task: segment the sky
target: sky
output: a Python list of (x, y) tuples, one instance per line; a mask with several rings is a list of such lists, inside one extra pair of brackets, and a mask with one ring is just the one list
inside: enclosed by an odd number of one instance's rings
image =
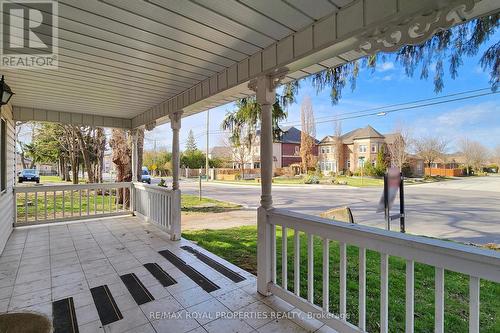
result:
[[(489, 88), (489, 74), (483, 71), (479, 65), (479, 59), (485, 49), (500, 39), (500, 31), (489, 42), (485, 43), (476, 57), (465, 58), (457, 79), (451, 79), (447, 71), (448, 67), (445, 63), (445, 72), (444, 89), (440, 94), (435, 93), (432, 79), (435, 70), (432, 65), (428, 80), (420, 80), (418, 70), (413, 78), (406, 77), (403, 68), (394, 62), (394, 58), (390, 56), (374, 70), (362, 70), (359, 75), (355, 91), (346, 86), (342, 93), (342, 98), (336, 106), (331, 104), (328, 88), (318, 94), (308, 79), (301, 81), (297, 102), (288, 108), (288, 119), (280, 125), (285, 126), (293, 125), (300, 128), (300, 105), (306, 96), (311, 97), (316, 123), (317, 139), (333, 134), (333, 117), (346, 118), (346, 114), (395, 104), (445, 96), (468, 91)], [(446, 139), (449, 143), (448, 148), (449, 152), (456, 152), (458, 143), (464, 136), (481, 142), (486, 146), (492, 148), (500, 144), (500, 94), (491, 94), (485, 96), (390, 113), (383, 116), (376, 115), (342, 120), (342, 132), (369, 125), (382, 133), (391, 133), (396, 128), (402, 126), (409, 129), (415, 138), (427, 135), (437, 135)], [(206, 145), (206, 111), (183, 119), (180, 135), (181, 149), (183, 149), (190, 129), (194, 131), (197, 147), (204, 150)], [(234, 104), (230, 103), (210, 110), (210, 120), (209, 141), (210, 147), (222, 145), (224, 135), (221, 131), (221, 123), (227, 112), (234, 110)], [(152, 149), (155, 143), (157, 148), (171, 149), (171, 135), (170, 124), (164, 124), (146, 133), (145, 149)], [(472, 94), (491, 93), (491, 89)], [(430, 103), (440, 101), (436, 99), (425, 103)], [(460, 97), (456, 96), (447, 99)]]

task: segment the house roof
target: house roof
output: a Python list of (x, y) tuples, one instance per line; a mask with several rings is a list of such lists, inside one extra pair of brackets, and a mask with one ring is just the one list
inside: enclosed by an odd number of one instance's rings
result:
[[(278, 142), (285, 143), (293, 143), (300, 144), (302, 131), (293, 126), (288, 126), (290, 127), (283, 127), (282, 129), (283, 133), (280, 141)], [(320, 143), (319, 142), (315, 137), (314, 139), (316, 144)]]
[(368, 125), (367, 126), (363, 128), (359, 128), (342, 135), (342, 140), (345, 144), (349, 144), (353, 143), (354, 140), (372, 138), (384, 138), (384, 136), (373, 128), (372, 126)]

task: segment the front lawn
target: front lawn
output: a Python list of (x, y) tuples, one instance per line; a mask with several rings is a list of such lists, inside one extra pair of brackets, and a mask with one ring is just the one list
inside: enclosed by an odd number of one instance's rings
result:
[(243, 206), (236, 204), (232, 203), (203, 197), (201, 199), (196, 195), (182, 194), (181, 199), (181, 211), (186, 212), (210, 212), (217, 213), (241, 208)]
[[(215, 254), (256, 275), (256, 261), (257, 231), (255, 225), (221, 230), (185, 231), (182, 236), (196, 242), (201, 246)], [(445, 276), (445, 332), (468, 332), (468, 277), (462, 274), (446, 271)], [(434, 267), (415, 262), (415, 332), (434, 332)], [(390, 332), (405, 332), (405, 260), (398, 257), (390, 257), (389, 292), (389, 322)], [(372, 332), (379, 332), (380, 276), (380, 256), (378, 252), (367, 251), (366, 261), (367, 273), (367, 289), (366, 312), (367, 331)], [(500, 332), (500, 284), (481, 280), (481, 332), (490, 333)], [(357, 323), (358, 317), (358, 247), (348, 245), (347, 252), (347, 289), (348, 320), (353, 323)], [(339, 252), (338, 243), (331, 241), (330, 246), (330, 296), (331, 312), (339, 314)], [(314, 303), (321, 306), (322, 302), (322, 240), (315, 236), (314, 245)], [(306, 235), (301, 233), (301, 297), (307, 297), (307, 242)], [(288, 289), (293, 291), (293, 231), (287, 234), (288, 242)], [(278, 284), (281, 284), (281, 229), (277, 229), (277, 268)]]

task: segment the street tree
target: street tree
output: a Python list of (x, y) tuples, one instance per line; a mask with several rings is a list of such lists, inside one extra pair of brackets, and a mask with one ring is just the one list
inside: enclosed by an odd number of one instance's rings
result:
[(316, 165), (316, 158), (314, 155), (315, 139), (316, 133), (316, 129), (314, 113), (310, 97), (306, 96), (303, 101), (301, 107), (301, 142), (300, 149), (301, 161), (303, 172), (307, 173), (308, 170)]
[(392, 167), (397, 167), (402, 173), (404, 166), (408, 163), (409, 157), (409, 151), (412, 146), (414, 142), (409, 129), (401, 125), (399, 125), (394, 132), (393, 140), (387, 144), (387, 148), (390, 158)]
[(186, 139), (185, 150), (187, 152), (192, 152), (197, 150), (197, 146), (193, 131), (190, 129), (189, 131), (187, 141)]
[(430, 168), (434, 162), (445, 154), (448, 146), (448, 142), (444, 139), (437, 136), (425, 136), (415, 140), (415, 151), (418, 156), (423, 159), (425, 164)]
[(343, 152), (344, 146), (342, 140), (342, 124), (341, 120), (339, 120), (337, 116), (336, 116), (333, 122), (334, 136), (333, 134), (334, 144), (333, 142), (334, 149), (336, 168), (336, 173), (337, 175), (340, 171), (340, 166), (342, 163), (344, 157), (344, 150)]

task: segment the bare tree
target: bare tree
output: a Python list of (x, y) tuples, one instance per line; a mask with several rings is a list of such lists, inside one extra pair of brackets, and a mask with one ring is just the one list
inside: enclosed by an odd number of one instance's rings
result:
[[(117, 182), (128, 182), (132, 181), (132, 174), (131, 151), (131, 139), (125, 130), (121, 129), (112, 129), (112, 135), (110, 141), (110, 145), (112, 149), (112, 159), (113, 163), (117, 166)], [(119, 191), (118, 202), (116, 203), (123, 203), (127, 207), (129, 203), (129, 194), (127, 189), (124, 198), (122, 191)]]
[(245, 164), (252, 160), (253, 148), (255, 145), (255, 137), (249, 133), (245, 133), (250, 129), (244, 126), (240, 128), (241, 132), (240, 137), (245, 140), (234, 139), (236, 138), (227, 136), (222, 139), (223, 145), (231, 148), (233, 157), (233, 162), (239, 165), (240, 172), (242, 178), (244, 178), (245, 172)]
[(487, 148), (479, 142), (469, 140), (466, 136), (460, 140), (459, 147), (460, 145), (460, 151), (464, 159), (464, 163), (467, 169), (467, 175), (470, 175), (470, 169), (472, 168), (480, 172), (481, 167), (485, 164), (489, 156), (489, 152)]
[(334, 149), (336, 168), (336, 173), (338, 174), (340, 166), (342, 162), (343, 158), (343, 152), (342, 131), (342, 125), (341, 121), (336, 118), (338, 117), (336, 117), (333, 123), (334, 133)]
[(306, 172), (310, 168), (314, 167), (316, 163), (316, 159), (314, 155), (314, 151), (316, 132), (315, 119), (311, 101), (310, 97), (306, 96), (303, 101), (301, 107), (301, 142), (300, 151), (302, 166), (303, 171)]
[(434, 162), (445, 154), (448, 146), (448, 141), (444, 140), (444, 139), (437, 136), (430, 136), (424, 137), (415, 140), (415, 150), (417, 155), (424, 160), (425, 163), (430, 169), (433, 162)]
[(409, 150), (413, 143), (410, 131), (400, 124), (395, 130), (394, 134), (394, 138), (392, 142), (388, 142), (387, 147), (388, 151), (391, 161), (392, 166), (399, 168), (400, 171), (402, 171), (405, 164), (408, 163), (409, 157)]
[[(492, 159), (494, 163), (498, 166), (500, 166), (500, 144), (493, 149), (491, 156), (492, 154)], [(498, 173), (498, 170), (497, 171)]]

